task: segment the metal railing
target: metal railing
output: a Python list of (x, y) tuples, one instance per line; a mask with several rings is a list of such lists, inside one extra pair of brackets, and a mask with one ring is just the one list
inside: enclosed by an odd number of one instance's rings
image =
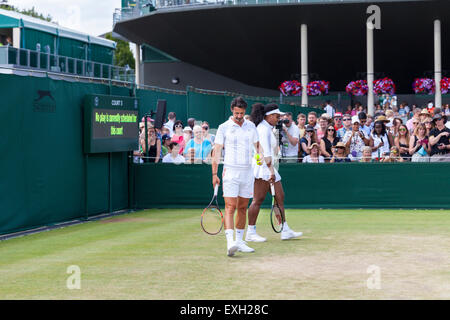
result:
[[(159, 9), (179, 7), (194, 6), (216, 5), (231, 6), (235, 5), (239, 6), (246, 5), (288, 4), (315, 3), (331, 3), (354, 2), (358, 2), (358, 0), (136, 0), (136, 7), (122, 8), (117, 8), (113, 16), (113, 25), (120, 21), (139, 17), (153, 11), (149, 8)], [(383, 2), (391, 1), (393, 0), (377, 0)], [(410, 1), (408, 0), (398, 0), (401, 1)]]
[(112, 80), (135, 83), (135, 74), (134, 69), (115, 66), (98, 62), (58, 55), (54, 54), (19, 48), (8, 46), (2, 46), (0, 49), (0, 65), (6, 66), (19, 67), (23, 69), (38, 70), (43, 70), (55, 73), (67, 74), (85, 77)]
[(138, 0), (135, 7), (123, 8), (116, 8), (113, 17), (113, 26), (120, 21), (140, 17), (152, 11), (151, 8), (157, 9), (192, 6), (219, 5), (247, 5), (270, 4), (295, 3), (320, 2), (325, 2), (342, 1), (340, 0), (142, 0)]

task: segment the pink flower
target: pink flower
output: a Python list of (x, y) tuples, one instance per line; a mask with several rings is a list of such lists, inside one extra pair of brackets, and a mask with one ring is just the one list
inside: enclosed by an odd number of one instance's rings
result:
[[(416, 94), (434, 94), (435, 90), (435, 83), (434, 79), (424, 78), (416, 78), (413, 84), (413, 89)], [(441, 83), (442, 85), (442, 80)]]
[(318, 81), (314, 81), (310, 82), (307, 86), (307, 94), (311, 96), (325, 95), (328, 94), (329, 86), (329, 81), (326, 81), (320, 80)]
[(353, 81), (349, 83), (346, 87), (346, 92), (352, 95), (357, 96), (361, 96), (366, 95), (368, 91), (368, 87), (367, 82), (366, 80), (356, 80), (358, 81)]
[(279, 89), (284, 96), (300, 96), (302, 91), (302, 86), (300, 82), (296, 80), (291, 80), (293, 81), (284, 81), (279, 87)]

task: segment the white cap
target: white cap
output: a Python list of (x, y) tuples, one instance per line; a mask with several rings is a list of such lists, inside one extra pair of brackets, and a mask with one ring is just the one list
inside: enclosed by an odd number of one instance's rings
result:
[(277, 109), (270, 111), (264, 114), (266, 115), (277, 114), (283, 115), (286, 114), (282, 112), (278, 109)]
[(360, 120), (358, 116), (356, 115), (352, 117), (352, 124), (356, 123), (356, 122), (360, 123)]

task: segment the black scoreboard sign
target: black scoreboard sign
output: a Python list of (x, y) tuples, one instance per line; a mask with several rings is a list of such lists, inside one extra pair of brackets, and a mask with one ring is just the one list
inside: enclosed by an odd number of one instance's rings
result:
[(138, 150), (138, 138), (139, 132), (138, 121), (138, 99), (129, 97), (101, 95), (90, 94), (85, 96), (84, 103), (84, 153), (120, 152)]

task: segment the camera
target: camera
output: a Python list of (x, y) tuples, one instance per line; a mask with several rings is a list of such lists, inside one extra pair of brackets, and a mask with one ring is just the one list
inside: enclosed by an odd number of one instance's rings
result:
[(278, 130), (282, 130), (283, 124), (287, 125), (288, 123), (289, 125), (289, 120), (287, 119), (282, 119), (284, 120), (281, 120), (276, 124), (275, 128)]

